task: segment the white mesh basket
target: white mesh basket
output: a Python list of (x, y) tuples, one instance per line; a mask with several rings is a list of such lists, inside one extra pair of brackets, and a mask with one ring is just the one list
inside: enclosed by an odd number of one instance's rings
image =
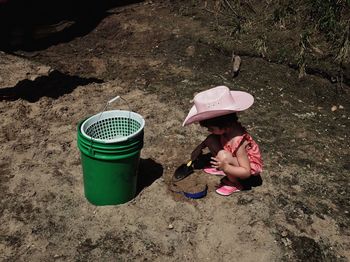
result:
[[(142, 132), (145, 124), (145, 122), (142, 116), (136, 113), (131, 111), (130, 107), (126, 100), (120, 96), (118, 96), (108, 101), (102, 112), (91, 117), (84, 121), (81, 127), (81, 132), (84, 136), (93, 141), (104, 143), (112, 143), (126, 141), (131, 138), (135, 137)], [(121, 110), (117, 110), (105, 111), (109, 104), (119, 99), (124, 100), (128, 105), (130, 111)]]
[(121, 110), (112, 110), (110, 111), (106, 111), (95, 115), (85, 120), (81, 126), (81, 130), (82, 134), (88, 138), (98, 142), (107, 143), (113, 143), (118, 142), (125, 141), (136, 136), (143, 130), (145, 122), (142, 116), (134, 112)]

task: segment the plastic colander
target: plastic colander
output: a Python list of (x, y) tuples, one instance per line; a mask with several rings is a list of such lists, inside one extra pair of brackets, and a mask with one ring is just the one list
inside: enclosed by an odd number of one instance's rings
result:
[(85, 120), (81, 126), (81, 131), (83, 135), (92, 140), (97, 142), (106, 143), (113, 143), (125, 141), (130, 139), (138, 135), (144, 129), (145, 122), (142, 116), (136, 113), (131, 111), (121, 110), (116, 110), (104, 111), (109, 104), (120, 98), (125, 101), (124, 99), (118, 96), (108, 101), (104, 109), (101, 113), (94, 115)]

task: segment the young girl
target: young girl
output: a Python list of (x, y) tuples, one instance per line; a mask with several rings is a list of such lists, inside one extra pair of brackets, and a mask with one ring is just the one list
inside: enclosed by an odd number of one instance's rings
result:
[(231, 91), (225, 86), (219, 86), (197, 94), (194, 98), (194, 104), (184, 122), (183, 125), (187, 125), (195, 122), (199, 122), (201, 126), (206, 127), (211, 134), (201, 143), (194, 149), (191, 155), (191, 159), (195, 160), (201, 155), (204, 148), (208, 148), (212, 155), (210, 163), (212, 167), (204, 168), (205, 172), (212, 174), (225, 176), (222, 180), (216, 191), (218, 194), (226, 196), (244, 189), (252, 183), (261, 183), (262, 161), (258, 145), (247, 132), (245, 128), (239, 123), (236, 113), (247, 109), (253, 104), (254, 99), (249, 93), (238, 91)]

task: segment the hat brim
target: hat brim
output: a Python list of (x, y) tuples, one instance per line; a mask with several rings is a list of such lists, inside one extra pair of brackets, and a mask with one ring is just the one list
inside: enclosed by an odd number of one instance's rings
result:
[(232, 113), (237, 112), (243, 111), (247, 109), (254, 103), (254, 99), (253, 96), (248, 93), (241, 91), (230, 91), (232, 97), (233, 97), (236, 102), (234, 105), (223, 108), (219, 110), (212, 110), (198, 113), (196, 108), (194, 105), (190, 110), (182, 125), (185, 126), (195, 122), (197, 122), (215, 117), (216, 117)]

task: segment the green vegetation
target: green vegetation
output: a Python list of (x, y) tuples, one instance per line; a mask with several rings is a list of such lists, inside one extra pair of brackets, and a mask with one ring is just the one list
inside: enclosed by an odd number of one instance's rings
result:
[[(286, 62), (299, 68), (299, 76), (301, 77), (307, 73), (309, 67), (313, 73), (318, 72), (323, 75), (330, 77), (343, 79), (350, 61), (350, 42), (349, 38), (350, 18), (350, 0), (211, 0), (206, 1), (196, 1), (208, 12), (214, 15), (216, 19), (216, 29), (226, 33), (226, 41), (230, 41), (236, 51), (241, 50), (252, 55), (263, 57), (271, 61)], [(344, 79), (350, 79), (350, 75), (346, 75)]]
[(348, 0), (309, 0), (309, 6), (306, 7), (309, 9), (310, 16), (315, 18), (315, 23), (319, 31), (325, 35), (329, 41), (336, 41), (341, 38), (342, 35), (346, 26), (349, 22), (349, 17), (345, 17), (348, 16), (350, 1)]
[(261, 57), (265, 57), (267, 52), (266, 39), (266, 35), (264, 34), (261, 36), (257, 37), (257, 40), (255, 41), (254, 45), (255, 51), (256, 49), (258, 53)]
[(306, 53), (310, 46), (310, 42), (309, 37), (310, 39), (310, 33), (306, 32), (304, 32), (300, 34), (300, 40), (299, 44), (300, 48), (300, 51), (297, 57), (297, 62), (299, 70), (299, 78), (301, 78), (306, 75)]

